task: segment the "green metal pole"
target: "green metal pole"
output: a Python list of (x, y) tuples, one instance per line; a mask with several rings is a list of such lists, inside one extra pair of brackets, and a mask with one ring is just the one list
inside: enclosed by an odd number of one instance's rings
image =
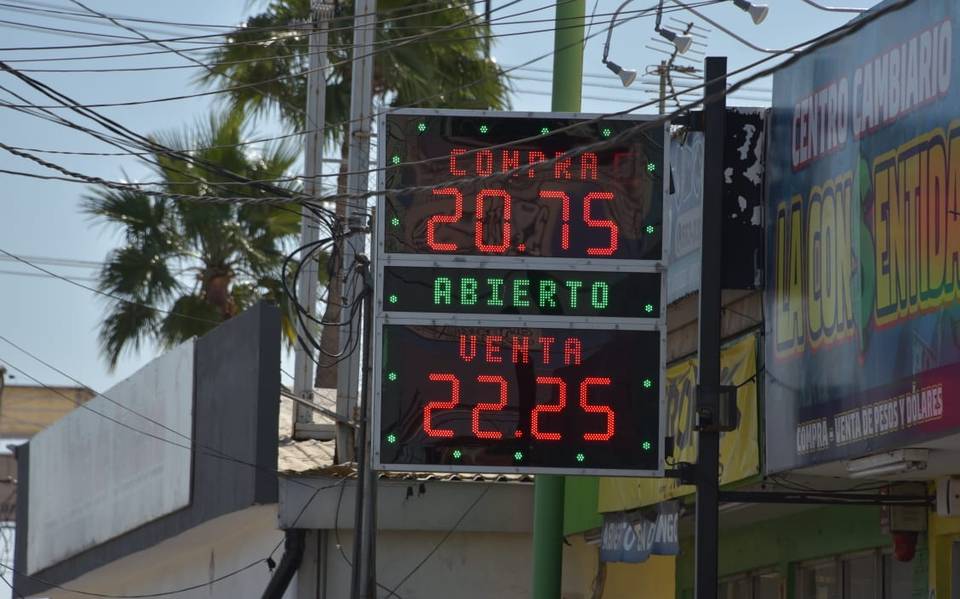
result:
[[(533, 546), (533, 566), (532, 599), (559, 599), (561, 595), (563, 531), (564, 477), (552, 475), (538, 475), (535, 480)], [(561, 0), (556, 4), (552, 107), (552, 111), (579, 112), (581, 108), (585, 0)]]
[(585, 0), (560, 0), (556, 5), (555, 26), (555, 45), (553, 72), (552, 111), (580, 112), (581, 108), (581, 90), (582, 86)]

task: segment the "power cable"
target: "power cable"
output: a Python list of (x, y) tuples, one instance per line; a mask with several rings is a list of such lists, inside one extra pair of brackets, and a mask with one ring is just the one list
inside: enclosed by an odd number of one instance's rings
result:
[(395, 592), (410, 578), (432, 557), (456, 530), (459, 526), (476, 506), (486, 495), (490, 491), (490, 486), (485, 486), (485, 488), (467, 508), (453, 525), (436, 544), (409, 573), (402, 578), (389, 592), (387, 599), (390, 597), (399, 597)]
[[(170, 65), (164, 66), (91, 69), (87, 68), (71, 69), (22, 69), (23, 72), (66, 72), (89, 73), (129, 72), (197, 68), (205, 66), (239, 64), (254, 62), (264, 62), (288, 58), (296, 58), (299, 54), (287, 54), (263, 58), (251, 58), (200, 65)], [(262, 44), (262, 40), (245, 42), (212, 43), (202, 48), (169, 49), (162, 51), (82, 57), (63, 57), (62, 60), (77, 60), (103, 58), (118, 58), (171, 53), (182, 53), (201, 52), (224, 47)], [(452, 31), (474, 28), (477, 24), (467, 24), (454, 27), (450, 25), (440, 26), (411, 26), (407, 28), (423, 32), (414, 36), (382, 39), (359, 47), (366, 48), (387, 45), (422, 35), (432, 35), (443, 31), (422, 31), (428, 29), (448, 30)], [(556, 18), (549, 18), (511, 21), (506, 19), (532, 12), (544, 10), (554, 5), (550, 5), (492, 19), (491, 23), (505, 27), (537, 23), (556, 23)], [(486, 39), (550, 32), (574, 27), (580, 25), (572, 25), (542, 29), (496, 34), (492, 33), (468, 37), (456, 37), (455, 41)], [(712, 5), (725, 0), (701, 0), (691, 4), (697, 7)], [(50, 61), (58, 59), (11, 59), (6, 61), (12, 63)], [(345, 50), (353, 48), (352, 44), (328, 45), (320, 49), (332, 49)], [(684, 8), (669, 8), (664, 12), (681, 12)], [(644, 10), (625, 10), (621, 14), (644, 12)], [(590, 18), (604, 17), (613, 13), (600, 13)], [(166, 42), (150, 38), (152, 43), (161, 44)], [(391, 26), (391, 31), (399, 28)], [(564, 3), (573, 0), (560, 0)], [(446, 41), (442, 39), (430, 42)], [(587, 21), (591, 26), (594, 21)], [(242, 31), (248, 33), (252, 29)], [(589, 39), (589, 32), (585, 39)], [(353, 29), (346, 27), (340, 29)]]
[[(891, 7), (902, 7), (899, 1), (867, 17), (840, 27), (829, 32), (798, 44), (780, 53), (768, 56), (734, 71), (730, 75), (742, 73), (758, 67), (789, 52), (795, 55), (782, 63), (746, 77), (728, 87), (724, 94), (731, 94), (753, 81), (766, 77), (820, 47), (830, 44), (873, 21), (880, 15), (887, 14)], [(670, 119), (699, 105), (705, 100), (701, 99), (685, 105), (667, 116), (649, 121), (642, 125), (636, 125), (620, 133), (616, 138), (594, 144), (585, 149), (594, 149), (608, 147), (637, 132), (641, 132), (664, 124)], [(657, 101), (652, 101), (617, 111), (603, 114), (597, 117), (554, 130), (545, 135), (538, 135), (511, 141), (484, 149), (494, 149), (517, 143), (522, 143), (557, 134), (581, 125), (598, 122), (608, 117), (625, 115), (641, 108), (653, 105)], [(382, 189), (362, 194), (340, 194), (325, 198), (330, 199), (345, 197), (359, 199), (382, 194)], [(411, 166), (445, 160), (445, 156), (404, 163), (396, 166)], [(683, 89), (679, 94), (686, 94), (705, 87), (706, 82)], [(359, 174), (368, 174), (382, 170), (382, 168), (372, 168)], [(416, 191), (420, 188), (408, 188), (402, 191)], [(567, 158), (565, 154), (551, 161)], [(491, 177), (502, 177), (505, 173), (499, 173)], [(624, 19), (617, 24), (622, 24), (631, 19)], [(581, 147), (578, 152), (586, 150)], [(468, 154), (478, 150), (470, 150)], [(900, 0), (904, 2), (913, 0)]]
[[(230, 81), (237, 83), (236, 79), (229, 75), (218, 73), (214, 68), (191, 56), (161, 41), (154, 41), (150, 37), (129, 25), (125, 25), (117, 20), (107, 16), (103, 13), (97, 11), (90, 8), (78, 0), (70, 0), (75, 4), (85, 10), (93, 14), (106, 19), (117, 26), (133, 33), (139, 37), (156, 44), (160, 47), (171, 51), (190, 62), (202, 67), (212, 74), (221, 76)], [(266, 98), (267, 94), (258, 87), (255, 86), (251, 88)], [(295, 107), (298, 112), (303, 112), (303, 108)]]
[[(144, 56), (169, 53), (165, 51), (147, 51), (145, 52), (91, 56), (53, 57), (30, 59), (12, 59), (8, 62), (40, 62), (101, 59)], [(377, 20), (376, 24), (382, 24), (392, 21), (407, 19), (450, 10), (450, 5), (439, 8), (403, 16), (391, 17)], [(246, 28), (242, 25), (231, 27), (237, 33), (243, 33), (261, 31), (271, 31), (275, 30), (290, 31), (294, 24), (271, 27)], [(378, 11), (375, 15), (383, 15), (437, 4), (435, 0), (430, 0), (420, 3)], [(345, 15), (340, 17), (333, 17), (327, 22), (352, 21), (357, 15)], [(352, 29), (352, 25), (333, 29), (329, 31), (340, 31)], [(204, 51), (207, 49), (194, 49), (193, 51)], [(369, 16), (369, 12), (362, 15)], [(186, 49), (183, 51), (191, 51), (190, 49)]]
[[(242, 42), (229, 42), (225, 44), (217, 42), (196, 42), (192, 40), (229, 36), (232, 34), (217, 33), (204, 35), (184, 36), (145, 40), (78, 45), (43, 46), (23, 47), (2, 47), (0, 51), (32, 51), (70, 49), (80, 49), (137, 45), (160, 42), (165, 43), (185, 43), (204, 44), (204, 48), (192, 48), (193, 52), (225, 45), (232, 46), (259, 45), (264, 40), (254, 40)], [(436, 32), (425, 32), (416, 35), (388, 40), (382, 40), (375, 43), (394, 43), (440, 32), (461, 29), (470, 29), (478, 24), (470, 23), (484, 15), (475, 14), (460, 22), (448, 25), (439, 26)], [(499, 18), (508, 18), (545, 10), (552, 8), (554, 4), (550, 4)], [(518, 3), (521, 0), (514, 0), (491, 11), (499, 11)], [(353, 26), (336, 28), (329, 31), (353, 30)], [(244, 34), (248, 31), (241, 28), (234, 32), (238, 34)], [(421, 16), (428, 13), (411, 14), (409, 18)], [(351, 48), (353, 44), (345, 44), (337, 48)], [(434, 12), (450, 10), (449, 6)], [(287, 26), (288, 30), (295, 27), (293, 24)], [(77, 33), (72, 30), (61, 30), (72, 33)], [(560, 0), (565, 3), (573, 0)], [(295, 34), (299, 37), (306, 33)], [(108, 35), (95, 33), (92, 35)], [(111, 35), (109, 37), (121, 37)]]
[[(0, 361), (21, 375), (29, 379), (39, 386), (65, 399), (80, 408), (131, 431), (191, 452), (198, 452), (208, 457), (248, 467), (265, 473), (277, 479), (283, 478), (295, 484), (312, 488), (312, 486), (295, 478), (281, 474), (276, 469), (276, 465), (272, 468), (244, 460), (228, 454), (216, 448), (202, 444), (171, 428), (147, 416), (112, 399), (100, 392), (94, 392), (100, 397), (174, 434), (188, 439), (193, 445), (184, 445), (160, 435), (141, 429), (110, 416), (91, 407), (87, 403), (76, 400), (58, 389), (43, 382), (23, 369), (18, 367), (4, 357)], [(45, 366), (60, 373), (82, 387), (93, 391), (93, 389), (41, 359), (14, 345), (16, 347)], [(9, 340), (3, 339), (8, 343), (13, 345)]]
[[(21, 276), (39, 278), (56, 278), (51, 275), (47, 275), (42, 273), (36, 273), (20, 271), (6, 270), (0, 270), (0, 275)], [(77, 280), (92, 283), (97, 282), (97, 279), (86, 277), (73, 277)]]
[[(90, 597), (105, 599), (150, 599), (177, 595), (200, 589), (205, 589), (215, 584), (240, 574), (262, 563), (266, 563), (266, 558), (261, 558), (257, 560), (239, 568), (201, 583), (168, 591), (138, 594), (107, 594), (91, 592), (63, 586), (35, 575), (30, 575), (4, 563), (0, 563), (0, 567), (18, 576), (41, 583), (48, 587), (69, 593)], [(3, 582), (13, 589), (12, 585), (4, 578)]]
[[(256, 89), (258, 85), (278, 82), (293, 78), (305, 77), (317, 69), (306, 69), (298, 72), (281, 75), (251, 83), (245, 83), (219, 89), (148, 99), (117, 102), (99, 102), (75, 105), (79, 108), (99, 108), (136, 106), (185, 100), (239, 91), (246, 89)], [(427, 32), (407, 37), (383, 41), (388, 47), (371, 51), (361, 57), (394, 51), (398, 47), (420, 42), (433, 43), (448, 41), (461, 41), (473, 39), (492, 39), (500, 37), (509, 37), (554, 31), (560, 29), (580, 27), (580, 25), (573, 25), (537, 30), (508, 33), (483, 35), (465, 38), (461, 37), (448, 40), (440, 39), (425, 39), (430, 36), (455, 28), (469, 28), (475, 25), (466, 25), (462, 23), (433, 32)], [(33, 108), (56, 109), (63, 107), (59, 105), (19, 105), (7, 104), (11, 108)], [(321, 69), (333, 68), (351, 63), (354, 59), (346, 59), (329, 64)], [(514, 1), (497, 9), (501, 9), (522, 0), (512, 0)], [(13, 70), (7, 64), (1, 63), (4, 70)], [(704, 4), (713, 4), (720, 0), (709, 0)], [(149, 43), (161, 43), (152, 39)], [(208, 69), (213, 67), (203, 65)], [(182, 52), (175, 52), (182, 56)]]
[[(237, 25), (179, 22), (143, 18), (126, 15), (110, 14), (116, 20), (154, 24), (169, 25), (186, 27), (236, 30), (243, 25)], [(25, 0), (21, 0), (21, 5), (12, 5), (5, 3), (0, 3), (3, 6), (22, 8), (29, 6), (49, 7), (44, 12), (67, 14), (90, 19), (94, 17), (75, 11), (69, 11), (60, 6), (38, 2), (29, 3)], [(437, 5), (436, 0), (428, 0), (423, 2), (387, 9), (379, 10), (372, 14), (377, 16)], [(334, 22), (353, 20), (356, 15), (351, 14), (330, 18)], [(284, 29), (286, 27), (258, 27), (258, 28), (245, 28), (250, 31)], [(401, 19), (417, 15), (409, 15), (405, 17), (394, 17), (377, 21), (381, 22)], [(362, 16), (370, 16), (372, 13), (362, 13)], [(29, 10), (45, 10), (41, 8), (33, 8)], [(445, 6), (442, 10), (447, 10), (450, 8)]]
[[(99, 124), (111, 132), (131, 140), (141, 147), (152, 150), (159, 154), (164, 154), (184, 162), (202, 166), (204, 169), (216, 172), (233, 181), (241, 181), (249, 184), (255, 188), (283, 196), (301, 195), (307, 200), (314, 200), (310, 196), (268, 184), (251, 182), (250, 180), (208, 160), (200, 159), (187, 152), (169, 149), (153, 140), (135, 132), (115, 121), (92, 110), (82, 108), (71, 98), (36, 80), (13, 69), (9, 69), (4, 63), (0, 62), (0, 68), (6, 69), (19, 79), (41, 93), (65, 105), (73, 111)], [(63, 167), (54, 166), (55, 170), (59, 170)], [(31, 157), (35, 162), (38, 157)], [(98, 133), (92, 133), (95, 137)], [(326, 210), (332, 215), (332, 211)]]
[[(17, 76), (50, 97), (49, 92), (37, 86), (42, 86), (51, 91), (52, 89), (23, 74), (1, 62), (0, 65), (9, 70)], [(521, 64), (506, 70), (501, 71), (501, 74), (506, 74), (511, 70), (524, 67), (544, 59), (553, 55), (554, 51), (550, 51), (540, 56), (536, 57)], [(632, 20), (648, 14), (656, 9), (656, 5), (637, 14), (617, 22), (616, 26), (622, 25)], [(442, 89), (441, 91), (421, 99), (407, 106), (413, 106), (434, 98), (445, 93)], [(461, 86), (461, 88), (468, 88), (486, 81), (487, 77), (482, 77), (474, 81)], [(89, 110), (83, 111), (82, 107), (72, 106), (75, 111), (85, 115), (93, 114), (99, 116), (96, 112)], [(321, 173), (315, 177), (332, 177), (339, 176), (344, 173), (325, 174)], [(646, 105), (641, 105), (630, 110), (611, 114), (625, 114)], [(346, 121), (332, 125), (335, 127), (340, 127), (350, 123), (353, 121)], [(338, 196), (327, 197), (326, 200), (336, 199), (339, 197), (345, 197), (342, 193)], [(380, 169), (375, 168), (365, 171), (367, 174), (375, 172)], [(295, 135), (299, 135), (310, 132), (306, 131), (287, 135), (287, 137)], [(60, 94), (64, 98), (74, 105), (77, 104), (69, 98)], [(184, 158), (182, 153), (177, 153), (183, 159), (189, 161), (189, 157)], [(382, 111), (373, 115), (375, 117), (388, 111)], [(58, 95), (57, 101), (64, 102)], [(601, 32), (592, 34), (592, 36), (600, 35)], [(579, 42), (572, 44), (567, 45), (575, 45)], [(168, 153), (171, 150), (167, 149)]]

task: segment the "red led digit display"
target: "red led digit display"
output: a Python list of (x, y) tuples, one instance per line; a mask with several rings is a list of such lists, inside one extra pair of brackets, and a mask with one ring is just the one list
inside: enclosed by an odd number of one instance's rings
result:
[(474, 408), (472, 412), (472, 429), (473, 433), (477, 438), (484, 439), (499, 439), (503, 437), (503, 433), (500, 431), (481, 430), (480, 423), (481, 413), (485, 411), (499, 411), (504, 409), (507, 405), (508, 385), (507, 381), (501, 376), (495, 375), (479, 375), (476, 380), (480, 383), (492, 383), (498, 385), (499, 401), (494, 403), (478, 403)]
[(430, 437), (454, 437), (454, 431), (449, 429), (437, 428), (433, 427), (433, 410), (444, 409), (448, 410), (456, 407), (459, 403), (459, 395), (460, 383), (458, 378), (454, 374), (446, 373), (429, 373), (427, 377), (429, 381), (438, 382), (445, 382), (450, 384), (449, 393), (450, 397), (449, 401), (430, 401), (423, 409), (423, 429), (425, 434)]
[(539, 418), (541, 413), (561, 413), (566, 407), (567, 385), (565, 380), (559, 377), (552, 376), (538, 376), (536, 380), (537, 385), (541, 385), (555, 387), (557, 400), (555, 404), (549, 404), (541, 403), (535, 406), (531, 412), (530, 425), (531, 434), (537, 441), (558, 441), (562, 439), (562, 434), (559, 432), (546, 432), (540, 429), (540, 422)]
[(659, 260), (661, 256), (663, 129), (627, 133), (641, 124), (629, 121), (590, 122), (574, 120), (468, 116), (419, 116), (389, 113), (386, 118), (386, 143), (385, 200), (382, 236), (386, 253)]
[(425, 325), (383, 325), (380, 397), (380, 463), (387, 464), (547, 468), (587, 468), (603, 470), (657, 470), (659, 462), (659, 332), (591, 329), (477, 328)]

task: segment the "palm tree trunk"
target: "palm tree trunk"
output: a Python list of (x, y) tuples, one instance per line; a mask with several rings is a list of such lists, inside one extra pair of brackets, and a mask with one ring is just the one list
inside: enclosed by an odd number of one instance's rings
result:
[[(318, 388), (337, 388), (337, 365), (322, 366), (337, 361), (329, 356), (338, 354), (340, 346), (340, 326), (323, 326), (321, 333), (320, 345), (325, 355), (320, 355), (315, 377), (314, 386)], [(341, 241), (336, 241), (336, 250), (330, 254), (333, 262), (328, 285), (328, 293), (322, 321), (336, 324), (341, 318), (342, 286), (342, 275), (341, 263), (343, 247)], [(348, 138), (346, 135), (341, 145), (341, 162), (337, 179), (337, 193), (341, 195), (346, 193), (347, 175)], [(338, 222), (344, 222), (346, 213), (346, 198), (338, 198), (335, 203), (335, 210)]]

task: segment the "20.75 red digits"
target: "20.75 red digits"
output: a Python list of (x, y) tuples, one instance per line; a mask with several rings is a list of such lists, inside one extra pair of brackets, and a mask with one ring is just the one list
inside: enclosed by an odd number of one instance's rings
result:
[[(478, 384), (492, 387), (497, 401), (477, 403), (471, 410), (471, 427), (473, 435), (479, 439), (503, 439), (503, 431), (486, 428), (481, 420), (484, 412), (499, 412), (505, 409), (508, 403), (508, 381), (501, 375), (478, 375), (475, 380)], [(559, 441), (563, 438), (560, 432), (544, 430), (540, 421), (541, 414), (558, 414), (567, 409), (568, 383), (563, 378), (555, 376), (536, 376), (537, 387), (549, 387), (558, 399), (556, 403), (535, 405), (530, 414), (530, 433), (537, 441)], [(459, 377), (451, 373), (429, 373), (428, 380), (437, 383), (447, 383), (449, 387), (449, 399), (428, 402), (423, 409), (423, 431), (430, 437), (450, 438), (455, 436), (454, 429), (434, 427), (433, 418), (437, 411), (454, 409), (460, 405), (461, 382)], [(579, 391), (579, 407), (584, 413), (603, 415), (605, 423), (604, 431), (582, 433), (585, 441), (608, 441), (614, 436), (616, 417), (613, 409), (606, 405), (591, 404), (589, 400), (590, 388), (600, 386), (608, 386), (612, 383), (609, 377), (590, 376), (582, 379), (574, 389)], [(516, 438), (522, 436), (523, 432), (518, 428), (515, 433)]]
[[(488, 254), (506, 254), (511, 245), (511, 212), (512, 196), (504, 189), (481, 189), (475, 197), (474, 230), (474, 244), (477, 251)], [(435, 252), (456, 252), (461, 249), (455, 242), (438, 241), (438, 230), (441, 225), (461, 222), (464, 216), (464, 198), (462, 192), (454, 187), (445, 187), (432, 190), (434, 196), (451, 196), (454, 201), (454, 214), (435, 214), (428, 219), (426, 230), (427, 245)], [(613, 220), (594, 218), (591, 213), (592, 203), (596, 201), (614, 201), (614, 195), (610, 192), (590, 192), (583, 197), (582, 219), (588, 228), (607, 229), (608, 240), (605, 246), (585, 248), (588, 256), (611, 256), (617, 251), (619, 243), (619, 227)], [(557, 190), (540, 190), (539, 200), (547, 202), (559, 202), (561, 211), (561, 250), (570, 250), (570, 238), (571, 198), (566, 192)], [(487, 243), (484, 228), (485, 212), (495, 199), (503, 202), (500, 243)], [(518, 252), (524, 252), (524, 244), (518, 244), (516, 248)]]

